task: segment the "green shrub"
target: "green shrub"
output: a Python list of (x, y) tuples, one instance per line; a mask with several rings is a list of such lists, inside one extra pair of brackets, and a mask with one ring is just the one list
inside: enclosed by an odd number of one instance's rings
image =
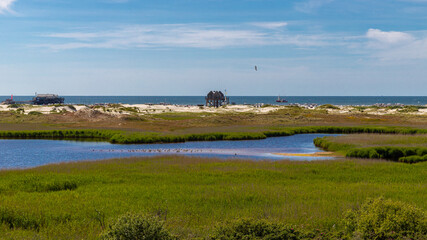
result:
[(423, 162), (427, 161), (427, 155), (422, 156), (414, 155), (412, 156), (402, 157), (398, 160), (399, 162), (408, 163), (414, 163)]
[(102, 235), (100, 239), (107, 240), (161, 240), (178, 239), (172, 235), (165, 229), (164, 230), (163, 224), (157, 217), (138, 214), (128, 213), (119, 217), (116, 222), (111, 225), (109, 230)]
[(124, 106), (120, 104), (116, 104), (112, 103), (114, 104), (108, 104), (108, 107), (115, 108), (121, 108)]
[(335, 110), (339, 109), (340, 109), (340, 108), (334, 105), (330, 104), (325, 104), (320, 106), (319, 107), (319, 108), (324, 109), (337, 109)]
[(302, 239), (303, 234), (301, 232), (297, 231), (291, 227), (286, 226), (281, 224), (271, 223), (264, 220), (256, 220), (242, 219), (234, 222), (223, 225), (217, 228), (211, 236), (210, 239), (213, 240), (238, 240), (243, 239), (248, 240), (263, 239), (267, 240), (268, 239), (274, 240), (272, 239), (286, 239), (293, 240)]
[(359, 148), (351, 149), (346, 153), (346, 157), (362, 158), (379, 159), (385, 159), (395, 161), (404, 162), (408, 162), (408, 163), (412, 161), (413, 163), (418, 162), (424, 161), (423, 155), (427, 150), (427, 148), (417, 147), (392, 147), (386, 146), (388, 147), (381, 147)]
[(269, 104), (265, 104), (261, 106), (261, 108), (274, 107), (273, 105)]
[(139, 108), (137, 107), (123, 107), (119, 108), (119, 110), (127, 112), (135, 113), (139, 113)]
[(10, 108), (19, 108), (23, 106), (22, 104), (11, 104), (7, 107)]
[(36, 111), (32, 111), (27, 114), (29, 115), (36, 115), (34, 116), (44, 115), (40, 112)]
[(346, 214), (344, 222), (346, 232), (350, 238), (357, 236), (361, 237), (363, 239), (370, 239), (377, 240), (413, 238), (417, 236), (423, 236), (427, 237), (427, 217), (426, 213), (419, 209), (406, 203), (390, 200), (385, 200), (381, 197), (376, 199), (370, 199), (362, 205), (360, 209), (349, 211)]

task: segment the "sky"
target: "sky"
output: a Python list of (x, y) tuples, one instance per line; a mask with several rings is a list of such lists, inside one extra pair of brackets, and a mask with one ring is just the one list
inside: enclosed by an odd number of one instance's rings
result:
[(427, 91), (427, 0), (159, 0), (155, 1), (141, 0), (0, 0), (0, 95), (32, 95), (36, 93), (56, 93), (62, 95), (119, 95), (142, 96), (170, 95), (181, 96), (201, 96), (212, 90), (227, 90), (229, 95), (256, 96), (425, 96)]

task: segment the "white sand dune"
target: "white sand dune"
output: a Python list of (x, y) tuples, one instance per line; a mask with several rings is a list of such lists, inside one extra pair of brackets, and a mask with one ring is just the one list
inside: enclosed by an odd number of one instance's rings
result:
[[(269, 105), (261, 107), (252, 105), (230, 105), (217, 108), (211, 107), (203, 107), (188, 105), (159, 105), (137, 104), (123, 104), (121, 105), (114, 104), (110, 105), (95, 106), (75, 105), (69, 105), (57, 106), (51, 105), (47, 106), (31, 105), (23, 105), (18, 108), (12, 108), (8, 105), (0, 105), (0, 111), (17, 111), (18, 109), (25, 114), (32, 112), (39, 112), (44, 114), (48, 114), (62, 112), (81, 112), (95, 110), (108, 114), (115, 115), (121, 115), (132, 114), (145, 115), (167, 113), (247, 113), (264, 114), (283, 109), (289, 108), (289, 106), (279, 106)], [(405, 111), (402, 109), (396, 109), (372, 107), (367, 107), (362, 109), (359, 107), (341, 105), (343, 106), (336, 106), (336, 109), (323, 109), (332, 114), (341, 114), (345, 115), (355, 113), (365, 113), (373, 115), (385, 115), (402, 114), (423, 115), (427, 115), (427, 109), (420, 109), (417, 111)], [(321, 109), (318, 107), (300, 105), (300, 107), (304, 107), (308, 109)]]

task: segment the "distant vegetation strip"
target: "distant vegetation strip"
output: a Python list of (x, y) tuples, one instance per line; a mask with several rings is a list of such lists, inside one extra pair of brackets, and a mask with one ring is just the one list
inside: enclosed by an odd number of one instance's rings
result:
[[(46, 139), (61, 140), (65, 139), (105, 141), (115, 144), (139, 144), (162, 143), (173, 143), (191, 141), (208, 141), (231, 140), (251, 140), (264, 139), (268, 137), (290, 136), (297, 134), (323, 133), (336, 134), (369, 133), (398, 134), (423, 134), (427, 133), (427, 129), (420, 129), (400, 127), (347, 127), (325, 126), (309, 126), (307, 127), (289, 127), (279, 128), (272, 130), (260, 132), (232, 132), (214, 133), (192, 134), (170, 135), (152, 132), (130, 132), (114, 130), (95, 130), (91, 129), (75, 130), (55, 130), (33, 131), (0, 131), (0, 138), (5, 139)], [(335, 151), (341, 150), (342, 145), (336, 147), (328, 146), (328, 150)]]
[(54, 140), (68, 139), (85, 140), (83, 139), (96, 140), (108, 140), (116, 134), (120, 134), (120, 131), (106, 130), (41, 130), (39, 131), (0, 131), (0, 138), (5, 139), (56, 139)]
[(389, 146), (363, 147), (357, 147), (353, 145), (335, 142), (332, 141), (325, 137), (321, 138), (317, 138), (313, 141), (316, 146), (328, 151), (341, 152), (347, 157), (361, 158), (374, 159), (384, 159), (399, 162), (410, 163), (414, 163), (427, 161), (427, 147), (411, 147)]

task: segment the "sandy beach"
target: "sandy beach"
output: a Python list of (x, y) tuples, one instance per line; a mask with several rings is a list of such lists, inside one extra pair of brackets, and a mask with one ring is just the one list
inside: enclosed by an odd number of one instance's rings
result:
[(98, 111), (106, 114), (115, 115), (127, 115), (131, 114), (146, 115), (169, 113), (242, 113), (265, 114), (283, 109), (297, 107), (309, 109), (326, 111), (331, 114), (340, 114), (345, 115), (357, 113), (362, 113), (374, 115), (391, 115), (400, 114), (423, 115), (427, 115), (427, 106), (414, 108), (400, 107), (393, 107), (359, 106), (355, 106), (337, 105), (332, 108), (326, 108), (321, 106), (303, 105), (294, 106), (264, 105), (228, 105), (217, 108), (191, 105), (178, 105), (124, 104), (87, 105), (19, 105), (18, 107), (10, 105), (0, 104), (0, 111), (18, 111), (23, 114), (36, 113), (49, 114), (56, 113), (79, 112)]

